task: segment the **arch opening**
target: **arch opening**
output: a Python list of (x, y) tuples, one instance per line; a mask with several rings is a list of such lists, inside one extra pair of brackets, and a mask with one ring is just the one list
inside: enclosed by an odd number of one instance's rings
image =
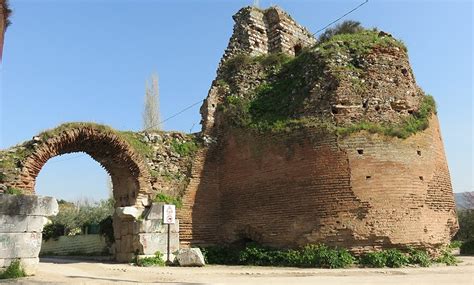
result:
[(114, 252), (114, 238), (113, 215), (115, 211), (115, 203), (113, 197), (113, 188), (110, 177), (106, 170), (90, 156), (84, 153), (72, 153), (54, 157), (48, 160), (39, 173), (36, 180), (35, 193), (44, 196), (55, 197), (58, 202), (58, 215), (49, 218), (50, 222), (44, 225), (39, 256), (85, 256), (93, 260), (98, 256), (113, 258)]
[(129, 144), (115, 133), (85, 126), (87, 127), (71, 128), (61, 132), (54, 136), (49, 138), (39, 145), (31, 155), (25, 161), (21, 175), (22, 189), (34, 193), (37, 176), (49, 159), (66, 154), (75, 153), (85, 153), (101, 165), (110, 176), (112, 181), (113, 189), (113, 195), (116, 207), (135, 206), (144, 206), (138, 202), (139, 198), (147, 198), (149, 191), (147, 182), (149, 178), (148, 171), (139, 155), (135, 152)]
[[(66, 154), (82, 152), (88, 155), (102, 166), (110, 176), (112, 181), (113, 195), (115, 202), (114, 208), (123, 207), (136, 207), (135, 212), (141, 212), (145, 206), (149, 206), (151, 194), (150, 174), (141, 151), (135, 137), (131, 138), (128, 133), (116, 131), (108, 127), (89, 123), (68, 123), (51, 130), (42, 133), (20, 146), (27, 156), (18, 161), (19, 171), (11, 181), (11, 186), (20, 189), (25, 193), (35, 194), (35, 188), (36, 180), (42, 168), (52, 158)], [(142, 251), (134, 225), (138, 216), (130, 215), (125, 211), (115, 209), (112, 220), (115, 245), (114, 256), (117, 261), (129, 261), (136, 253)]]
[(34, 190), (37, 195), (54, 197), (58, 200), (72, 201), (86, 200), (96, 202), (113, 198), (113, 188), (111, 178), (109, 174), (100, 164), (87, 154), (83, 153), (71, 153), (54, 157), (47, 161), (37, 176)]

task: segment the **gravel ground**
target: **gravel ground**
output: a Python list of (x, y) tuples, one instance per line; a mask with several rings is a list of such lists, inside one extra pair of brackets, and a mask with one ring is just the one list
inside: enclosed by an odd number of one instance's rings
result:
[(463, 262), (456, 266), (450, 266), (436, 265), (428, 268), (374, 269), (361, 269), (357, 268), (345, 269), (312, 269), (244, 266), (208, 266), (201, 268), (160, 267), (146, 268), (137, 267), (125, 264), (103, 263), (92, 261), (65, 259), (56, 259), (50, 258), (41, 260), (37, 274), (34, 276), (14, 281), (6, 281), (6, 283), (19, 284), (167, 284), (269, 284), (273, 285), (286, 284), (329, 284), (333, 285), (342, 284), (413, 284), (418, 285), (427, 284), (431, 285), (438, 284), (454, 284), (458, 285), (467, 284), (474, 285), (474, 256), (469, 257), (459, 257)]

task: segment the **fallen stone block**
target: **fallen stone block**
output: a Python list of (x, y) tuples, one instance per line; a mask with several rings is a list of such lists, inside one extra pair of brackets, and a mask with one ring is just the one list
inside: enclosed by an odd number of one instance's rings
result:
[(201, 267), (205, 265), (205, 262), (204, 257), (200, 249), (198, 248), (188, 248), (184, 249), (179, 249), (176, 255), (176, 260), (179, 264), (181, 266), (188, 266)]

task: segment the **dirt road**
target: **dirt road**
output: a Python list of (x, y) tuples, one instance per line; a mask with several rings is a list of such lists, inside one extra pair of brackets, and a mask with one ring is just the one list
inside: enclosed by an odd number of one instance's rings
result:
[(6, 282), (17, 284), (150, 284), (265, 284), (277, 285), (284, 284), (329, 284), (333, 285), (342, 284), (413, 284), (417, 285), (428, 284), (453, 284), (460, 285), (465, 284), (474, 285), (474, 257), (461, 257), (462, 263), (457, 266), (433, 266), (429, 268), (373, 269), (311, 269), (237, 266), (208, 266), (201, 268), (160, 267), (148, 268), (141, 268), (124, 264), (104, 263), (63, 259), (46, 259), (41, 261), (36, 276), (25, 278), (20, 280)]

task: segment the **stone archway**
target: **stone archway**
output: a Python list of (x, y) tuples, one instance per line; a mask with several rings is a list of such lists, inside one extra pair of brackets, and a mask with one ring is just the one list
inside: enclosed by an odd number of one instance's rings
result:
[(59, 155), (77, 152), (83, 152), (89, 155), (101, 165), (111, 175), (113, 186), (113, 194), (117, 207), (134, 206), (142, 207), (147, 204), (146, 200), (150, 191), (149, 172), (143, 160), (130, 144), (115, 131), (107, 127), (93, 124), (74, 123), (61, 126), (55, 129), (43, 133), (33, 138), (33, 140), (27, 143), (34, 146), (30, 154), (23, 160), (19, 179), (15, 182), (15, 186), (30, 193), (34, 193), (35, 181), (41, 169), (49, 159)]
[[(19, 189), (25, 194), (35, 194), (35, 184), (38, 174), (49, 159), (59, 155), (78, 152), (84, 152), (98, 162), (109, 174), (112, 180), (115, 203), (115, 208), (132, 207), (139, 210), (150, 205), (151, 190), (150, 181), (150, 174), (144, 158), (138, 149), (139, 141), (130, 133), (116, 131), (106, 126), (89, 123), (69, 123), (41, 133), (31, 140), (15, 147), (0, 157), (4, 163), (10, 163), (9, 170), (4, 169), (0, 182), (10, 187)], [(114, 234), (116, 242), (116, 260), (121, 261), (130, 261), (134, 254), (144, 251), (135, 228), (137, 215), (121, 215), (115, 214), (113, 218), (114, 222)]]

